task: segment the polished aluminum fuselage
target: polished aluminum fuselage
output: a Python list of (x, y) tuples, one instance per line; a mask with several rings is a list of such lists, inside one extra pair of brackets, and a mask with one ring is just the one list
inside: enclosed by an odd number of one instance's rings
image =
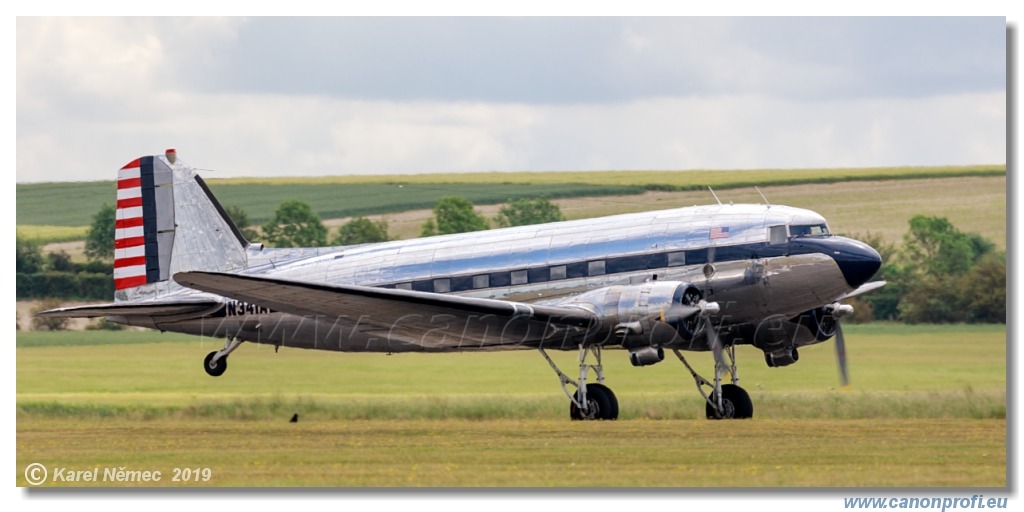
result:
[[(249, 247), (244, 273), (328, 285), (358, 285), (412, 290), (533, 303), (569, 305), (588, 292), (611, 286), (670, 281), (691, 284), (723, 308), (717, 318), (727, 336), (733, 327), (754, 328), (767, 319), (786, 319), (836, 300), (853, 289), (832, 257), (819, 251), (793, 251), (789, 241), (771, 237), (773, 227), (795, 225), (825, 225), (825, 219), (810, 210), (770, 205), (711, 205), (347, 247), (284, 249)], [(368, 325), (363, 318), (335, 317), (300, 317), (222, 298), (226, 306), (214, 313), (200, 318), (174, 318), (145, 326), (213, 337), (233, 336), (258, 343), (344, 351), (415, 351), (463, 349), (463, 345), (428, 346), (389, 339), (385, 330)], [(556, 348), (574, 348), (581, 338), (568, 336)], [(698, 350), (707, 349), (698, 339), (683, 348)], [(192, 295), (201, 293), (182, 289), (173, 293)], [(752, 343), (739, 336), (734, 343)], [(586, 307), (600, 310), (600, 303)], [(411, 305), (408, 314), (417, 314)]]

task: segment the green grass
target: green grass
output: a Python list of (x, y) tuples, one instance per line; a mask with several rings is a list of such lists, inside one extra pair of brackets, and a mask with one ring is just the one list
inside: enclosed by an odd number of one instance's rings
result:
[[(24, 470), (31, 463), (77, 469), (116, 467), (163, 472), (162, 486), (188, 486), (533, 487), (955, 487), (975, 489), (1006, 486), (1006, 420), (766, 420), (719, 422), (701, 420), (590, 422), (533, 419), (368, 421), (241, 422), (221, 419), (159, 420), (145, 422), (116, 418), (55, 419), (34, 417), (18, 419), (17, 485), (25, 487)], [(178, 483), (170, 481), (174, 467), (210, 468), (209, 482)], [(105, 486), (127, 485), (101, 482)]]
[[(170, 472), (172, 467), (211, 467), (214, 479), (186, 485), (243, 486), (668, 486), (827, 486), (952, 486), (973, 488), (1006, 485), (1006, 343), (1004, 326), (916, 326), (873, 324), (846, 326), (853, 387), (839, 391), (831, 343), (805, 348), (797, 365), (771, 370), (753, 347), (739, 347), (740, 380), (755, 402), (755, 420), (718, 423), (701, 418), (704, 406), (683, 366), (672, 359), (645, 369), (630, 366), (623, 351), (604, 351), (607, 382), (620, 398), (621, 414), (619, 422), (571, 422), (557, 379), (536, 351), (400, 355), (334, 353), (245, 345), (232, 355), (228, 373), (214, 380), (201, 370), (201, 357), (221, 344), (213, 340), (152, 332), (17, 333), (17, 485), (24, 485), (24, 468), (33, 462), (79, 469), (114, 466)], [(552, 353), (562, 368), (573, 374), (575, 352)], [(701, 372), (712, 367), (709, 354), (692, 354), (691, 361)], [(301, 414), (298, 424), (287, 423), (293, 413)]]
[[(270, 218), (275, 207), (284, 199), (300, 199), (309, 203), (323, 219), (401, 211), (432, 207), (438, 198), (450, 195), (460, 195), (478, 204), (495, 204), (519, 197), (585, 197), (628, 194), (648, 190), (705, 190), (708, 185), (719, 189), (763, 187), (776, 185), (819, 184), (847, 181), (895, 180), (973, 176), (1005, 176), (1005, 165), (958, 167), (911, 167), (889, 168), (719, 171), (623, 171), (484, 173), (383, 176), (339, 176), (316, 178), (210, 179), (210, 187), (223, 204), (243, 206), (254, 222), (261, 223)], [(104, 203), (113, 204), (114, 186), (112, 181), (17, 184), (17, 225), (85, 226)]]
[(74, 346), (78, 347), (102, 345), (133, 345), (157, 343), (196, 343), (197, 337), (175, 333), (162, 333), (154, 330), (134, 331), (98, 331), (30, 331), (18, 332), (16, 339), (16, 348), (50, 347)]
[[(232, 355), (228, 372), (218, 379), (207, 377), (201, 367), (201, 358), (221, 344), (211, 339), (150, 332), (18, 333), (17, 401), (27, 414), (45, 411), (51, 402), (75, 404), (88, 412), (93, 405), (124, 407), (156, 405), (167, 409), (144, 414), (197, 416), (206, 402), (262, 412), (247, 415), (267, 418), (302, 401), (329, 417), (370, 417), (375, 407), (383, 417), (454, 417), (507, 417), (501, 407), (514, 406), (526, 417), (561, 416), (566, 403), (554, 374), (536, 351), (400, 354), (336, 353), (284, 348), (276, 354), (272, 347), (246, 344)], [(886, 408), (874, 404), (905, 402), (921, 404), (924, 418), (943, 415), (928, 403), (962, 404), (974, 397), (999, 405), (1005, 391), (1005, 334), (1002, 326), (908, 326), (888, 324), (846, 327), (853, 387), (838, 392), (832, 342), (802, 349), (800, 363), (784, 368), (766, 368), (759, 350), (745, 345), (737, 350), (741, 383), (755, 398), (759, 417), (830, 417), (830, 413), (814, 409), (830, 403), (846, 417), (886, 416)], [(701, 414), (701, 399), (684, 369), (674, 358), (652, 367), (633, 368), (622, 350), (606, 350), (604, 360), (607, 382), (620, 397), (624, 417), (693, 418)], [(710, 354), (695, 353), (688, 356), (697, 369), (707, 371), (711, 365)], [(573, 370), (576, 352), (552, 353), (563, 369)], [(961, 417), (1001, 417), (1005, 410), (994, 409), (988, 413), (950, 412)], [(890, 412), (893, 417), (915, 417), (912, 409)], [(360, 412), (330, 411), (344, 402)], [(785, 412), (774, 408), (788, 401), (793, 403)], [(968, 411), (967, 405), (957, 405), (949, 411)], [(450, 412), (430, 412), (435, 406)]]

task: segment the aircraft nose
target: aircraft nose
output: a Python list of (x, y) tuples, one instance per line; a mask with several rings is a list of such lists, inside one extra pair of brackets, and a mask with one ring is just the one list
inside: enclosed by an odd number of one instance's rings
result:
[(813, 251), (828, 255), (835, 260), (850, 288), (856, 288), (868, 281), (878, 270), (882, 263), (879, 253), (867, 244), (853, 239), (837, 236), (819, 239), (811, 238), (800, 239), (797, 244)]
[(860, 241), (842, 237), (834, 237), (830, 242), (831, 257), (836, 261), (846, 281), (852, 288), (856, 288), (868, 281), (878, 270), (882, 263), (881, 257), (875, 249)]

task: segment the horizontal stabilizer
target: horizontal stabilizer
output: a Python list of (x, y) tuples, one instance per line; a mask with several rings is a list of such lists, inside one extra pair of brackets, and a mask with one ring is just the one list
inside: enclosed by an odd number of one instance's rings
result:
[(38, 313), (34, 316), (54, 318), (87, 318), (111, 316), (148, 316), (152, 317), (176, 315), (198, 314), (210, 310), (215, 310), (221, 306), (221, 302), (210, 300), (194, 301), (155, 302), (143, 303), (111, 303), (52, 309)]

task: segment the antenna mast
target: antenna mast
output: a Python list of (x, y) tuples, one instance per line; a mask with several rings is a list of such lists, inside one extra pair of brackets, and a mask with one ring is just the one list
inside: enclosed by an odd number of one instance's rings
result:
[(712, 186), (708, 186), (708, 188), (711, 193), (719, 205), (723, 205), (722, 204), (720, 200), (711, 187)]
[(765, 196), (757, 186), (755, 186), (755, 189), (770, 208), (771, 204)]

